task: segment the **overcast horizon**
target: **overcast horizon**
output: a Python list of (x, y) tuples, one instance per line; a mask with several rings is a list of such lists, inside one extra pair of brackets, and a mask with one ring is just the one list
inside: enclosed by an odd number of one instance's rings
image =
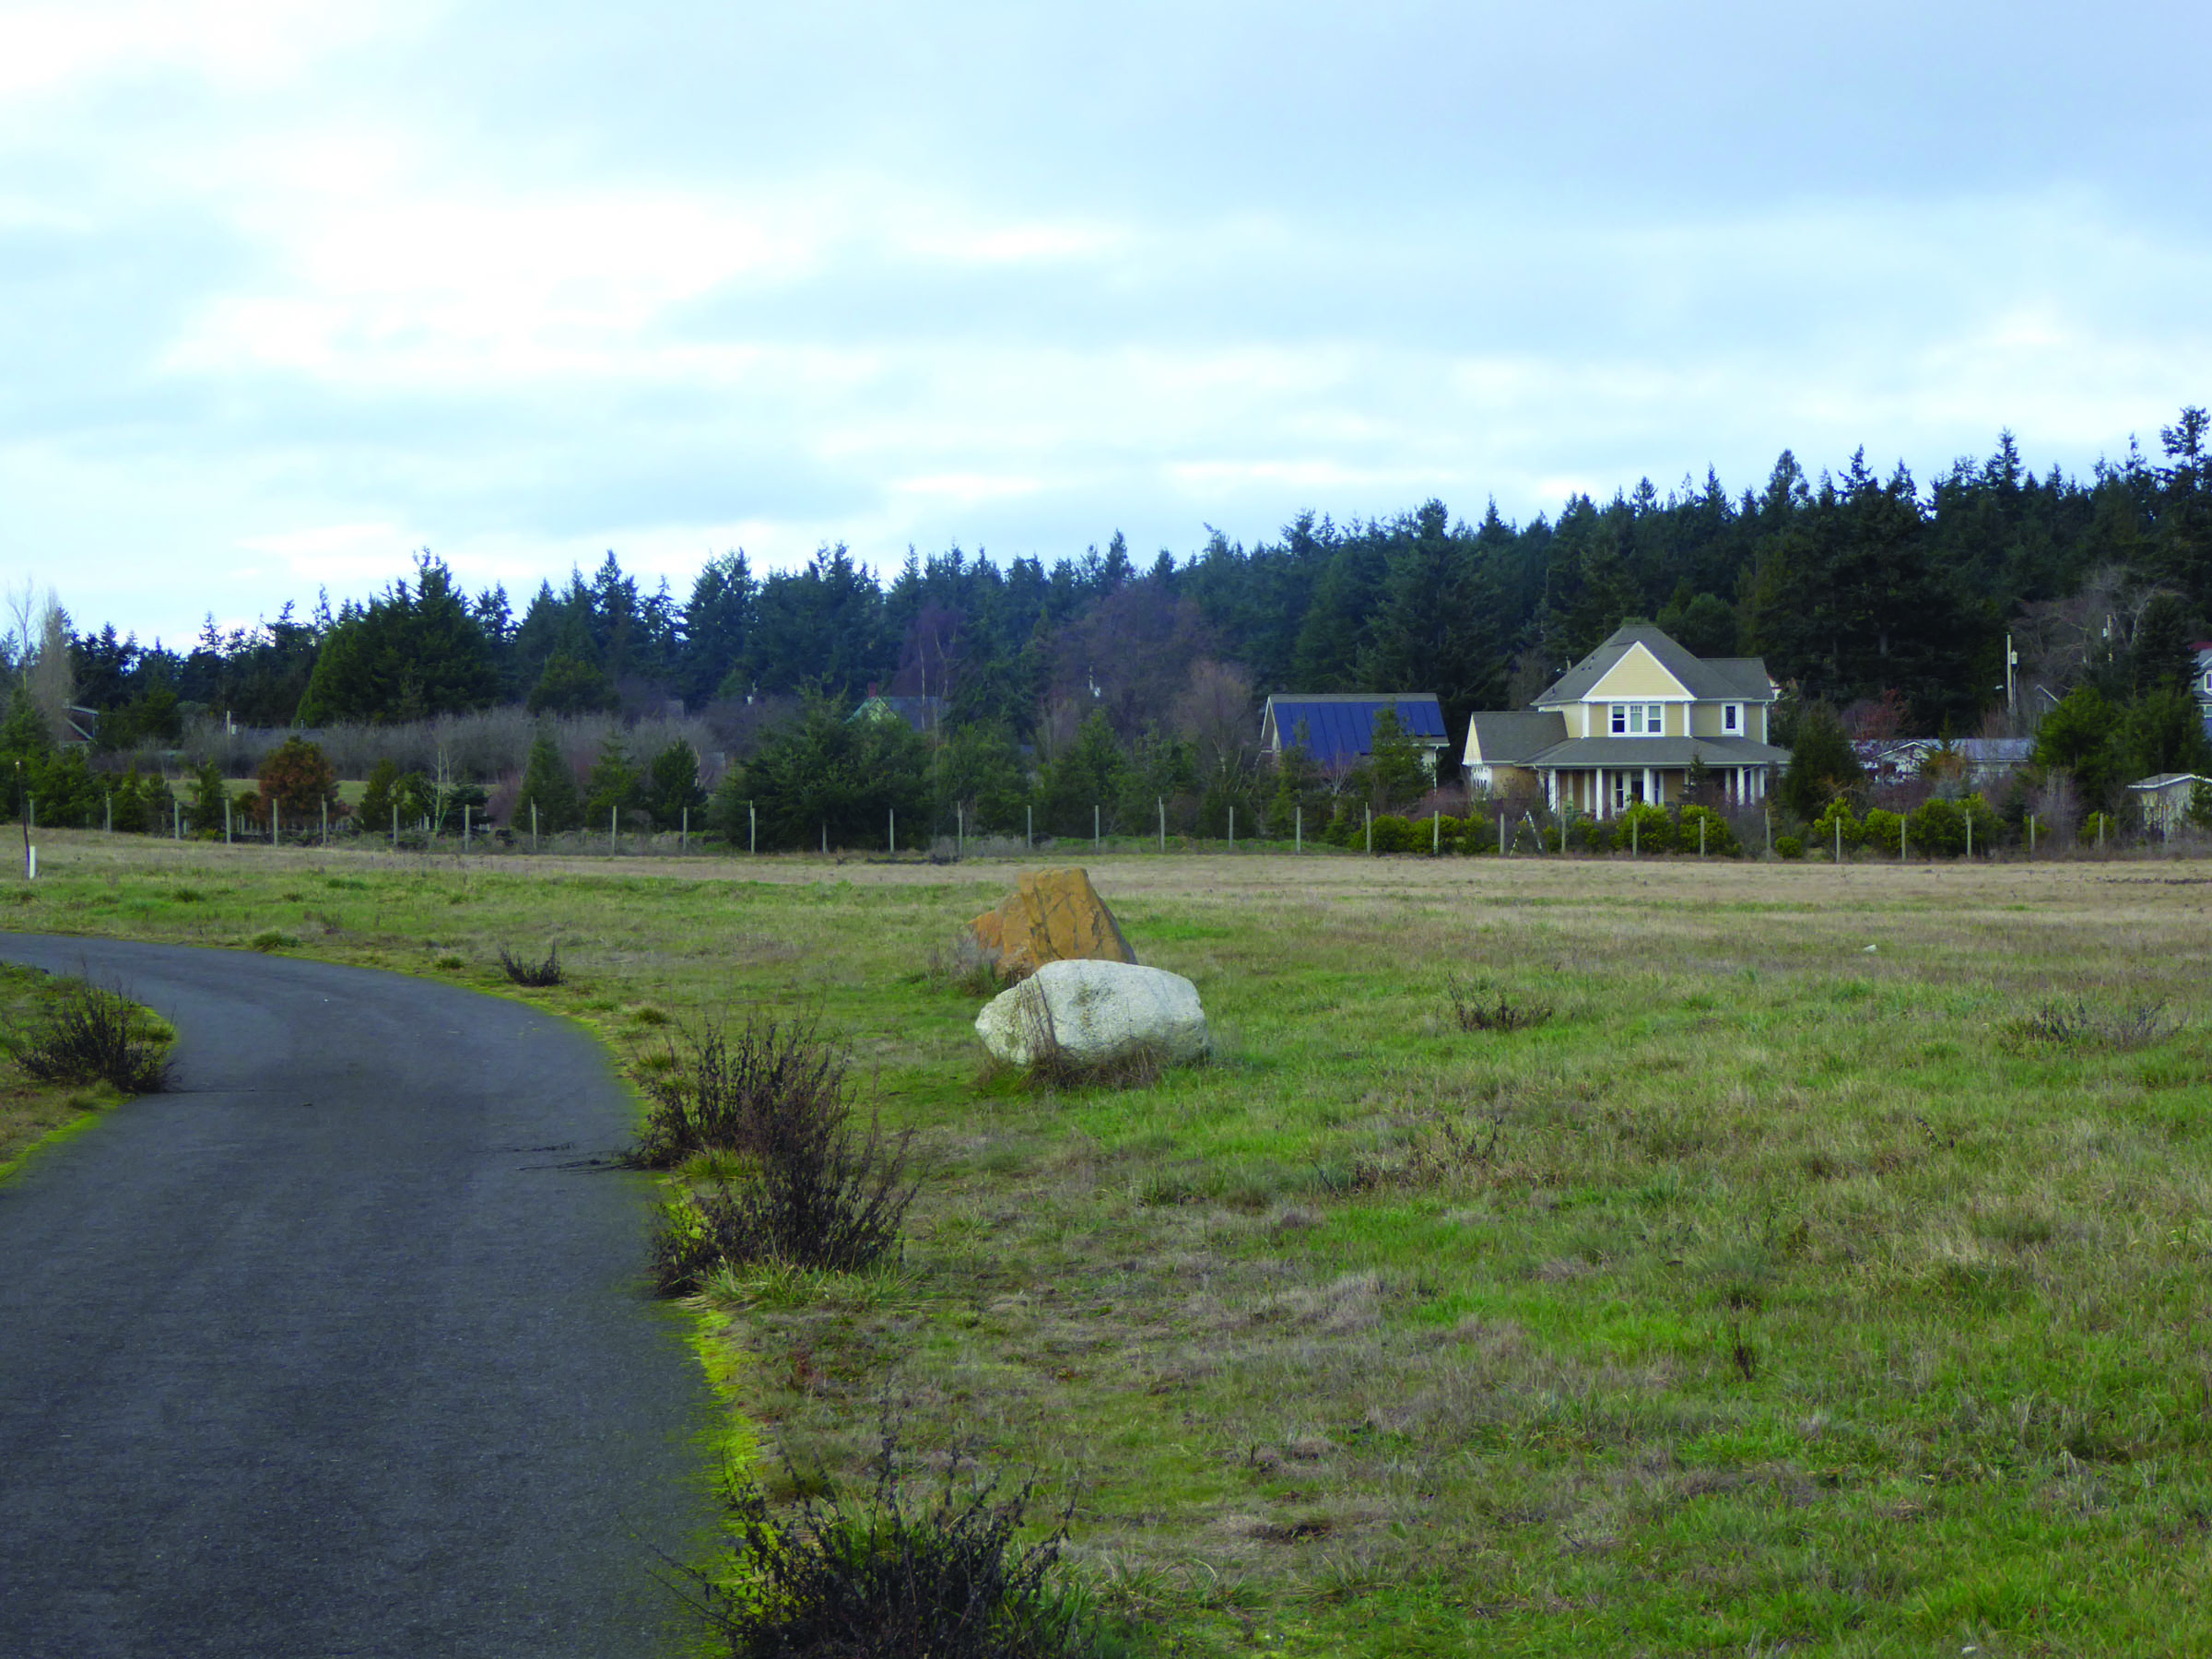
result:
[(759, 569), (791, 567), (830, 540), (879, 570), (950, 545), (1052, 561), (1124, 532), (1135, 557), (1271, 537), (1301, 510), (1364, 519), (1441, 497), (1457, 515), (1555, 513), (1565, 496), (1718, 474), (1734, 495), (1759, 485), (1784, 447), (1818, 474), (1865, 444), (1871, 466), (1930, 477), (2012, 430), (2033, 470), (2083, 473), (2212, 396), (2212, 246), (2202, 173), (2212, 17), (2173, 5), (2090, 19), (2059, 6), (1862, 7), (1843, 21), (1749, 7), (1602, 5), (1547, 17), (1490, 6), (1139, 6), (1070, 18), (1017, 6), (625, 8), (388, 4), (364, 18), (280, 1), (0, 8), (0, 575), (54, 588), (75, 618), (186, 645), (208, 611), (227, 624), (382, 587), (427, 545), (474, 590), (501, 581), (517, 598), (605, 555), (682, 592), (705, 559), (742, 546)]

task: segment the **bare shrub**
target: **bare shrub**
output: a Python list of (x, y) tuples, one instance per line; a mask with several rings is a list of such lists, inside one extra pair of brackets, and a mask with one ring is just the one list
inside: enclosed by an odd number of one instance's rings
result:
[(758, 1154), (792, 1121), (843, 1122), (851, 1113), (850, 1052), (819, 1032), (818, 1018), (809, 1014), (782, 1018), (754, 1015), (734, 1037), (714, 1021), (680, 1025), (665, 1036), (649, 1065), (633, 1065), (632, 1077), (649, 1099), (648, 1121), (628, 1159), (635, 1168), (671, 1169), (698, 1152), (714, 1150)]
[(1504, 990), (1496, 988), (1480, 979), (1463, 979), (1455, 973), (1447, 977), (1446, 989), (1457, 1025), (1462, 1031), (1488, 1030), (1508, 1033), (1541, 1025), (1552, 1018), (1552, 1006), (1535, 1001), (1515, 1002)]
[(1033, 1483), (1001, 1498), (999, 1483), (947, 1470), (934, 1494), (918, 1499), (901, 1478), (895, 1429), (887, 1425), (872, 1465), (873, 1491), (858, 1504), (838, 1496), (819, 1473), (807, 1477), (785, 1462), (792, 1486), (806, 1496), (794, 1507), (777, 1508), (756, 1481), (732, 1479), (725, 1499), (735, 1561), (721, 1573), (682, 1568), (693, 1606), (733, 1655), (931, 1655), (935, 1659), (1071, 1659), (1098, 1651), (1083, 1596), (1055, 1589), (1051, 1578), (1065, 1544), (1073, 1499), (1047, 1537), (1025, 1548), (1017, 1544), (1034, 1499)]
[(560, 984), (566, 976), (558, 958), (558, 945), (550, 946), (547, 956), (539, 963), (517, 958), (502, 946), (500, 951), (500, 959), (503, 970), (510, 981), (517, 985), (535, 988), (547, 988)]
[(165, 1037), (158, 1034), (118, 981), (97, 984), (78, 977), (59, 981), (38, 1022), (29, 1030), (0, 1035), (0, 1044), (28, 1076), (42, 1082), (78, 1083), (100, 1080), (127, 1094), (159, 1093), (167, 1087), (171, 1064)]

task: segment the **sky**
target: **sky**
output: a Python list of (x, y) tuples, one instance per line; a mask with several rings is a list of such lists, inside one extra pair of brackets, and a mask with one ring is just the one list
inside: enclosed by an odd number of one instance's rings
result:
[(2081, 472), (2212, 397), (2211, 7), (1719, 4), (998, 5), (505, 4), (0, 3), (0, 583), (53, 586), (76, 620), (182, 642), (210, 613), (227, 624), (383, 586), (428, 547), (475, 589), (500, 581), (519, 597), (605, 555), (683, 594), (706, 558), (742, 547), (759, 569), (793, 567), (831, 540), (888, 572), (910, 548), (1068, 557), (1124, 531), (1137, 556), (1271, 536), (1302, 511), (1364, 519), (1441, 497), (1457, 515), (1554, 513), (1563, 497), (1718, 474), (1738, 494), (1790, 447), (1809, 468), (1908, 464), (1921, 479), (2013, 430), (2030, 465)]

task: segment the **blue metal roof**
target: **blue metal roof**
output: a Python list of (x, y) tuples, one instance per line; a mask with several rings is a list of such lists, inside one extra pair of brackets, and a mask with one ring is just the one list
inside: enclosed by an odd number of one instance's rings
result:
[(1350, 763), (1371, 754), (1374, 719), (1379, 711), (1393, 708), (1403, 729), (1418, 744), (1449, 746), (1440, 702), (1432, 694), (1361, 697), (1337, 695), (1301, 697), (1292, 694), (1271, 697), (1269, 706), (1275, 727), (1272, 736), (1278, 748), (1294, 746), (1300, 722), (1306, 725), (1308, 752), (1324, 766)]

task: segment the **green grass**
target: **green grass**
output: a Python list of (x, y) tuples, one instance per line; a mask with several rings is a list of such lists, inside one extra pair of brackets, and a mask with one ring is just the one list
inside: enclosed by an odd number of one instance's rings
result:
[[(1142, 958), (1196, 980), (1218, 1031), (1218, 1063), (1139, 1089), (1036, 1094), (984, 1067), (971, 1026), (978, 1002), (925, 971), (929, 952), (1011, 885), (1009, 866), (838, 866), (809, 861), (512, 865), (55, 839), (11, 925), (284, 947), (507, 991), (496, 950), (559, 944), (571, 982), (522, 997), (593, 1021), (620, 1053), (702, 1011), (816, 1005), (850, 1037), (889, 1124), (920, 1128), (934, 1163), (898, 1270), (867, 1277), (747, 1272), (713, 1287), (714, 1364), (738, 1446), (759, 1443), (848, 1476), (860, 1467), (886, 1388), (904, 1404), (909, 1444), (1081, 1482), (1075, 1568), (1164, 1651), (1406, 1653), (2161, 1653), (2212, 1650), (2212, 1033), (2204, 883), (2179, 864), (1961, 869), (1112, 857), (1089, 866)], [(2034, 1041), (2023, 1022), (2054, 1000), (2120, 1013), (2161, 1002), (2181, 1029), (2147, 1046)], [(1547, 1024), (1507, 1034), (1459, 1031), (1445, 990), (1453, 971), (1555, 1010)]]

